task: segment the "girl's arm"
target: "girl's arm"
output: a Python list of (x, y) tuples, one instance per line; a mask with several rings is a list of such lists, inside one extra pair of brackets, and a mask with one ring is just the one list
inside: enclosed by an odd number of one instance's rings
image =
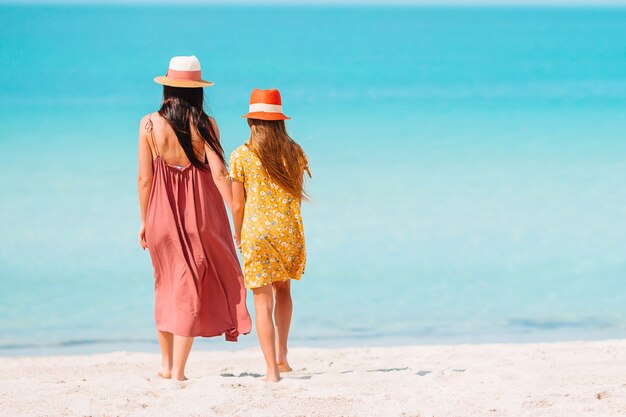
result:
[[(213, 179), (219, 191), (227, 206), (232, 210), (232, 191), (230, 177), (225, 165), (219, 156), (209, 146), (205, 144), (205, 150)], [(212, 119), (210, 119), (219, 141), (219, 131), (216, 122)]]
[(140, 208), (141, 226), (139, 233), (139, 241), (141, 246), (144, 250), (148, 247), (145, 235), (145, 223), (149, 199), (153, 178), (153, 169), (152, 152), (148, 140), (149, 133), (146, 129), (146, 124), (148, 121), (148, 116), (141, 119), (139, 130), (138, 139), (138, 191)]
[(234, 237), (236, 245), (240, 250), (241, 247), (241, 232), (244, 215), (245, 195), (244, 183), (236, 180), (232, 180), (232, 193), (233, 197), (232, 204), (232, 211), (234, 227)]

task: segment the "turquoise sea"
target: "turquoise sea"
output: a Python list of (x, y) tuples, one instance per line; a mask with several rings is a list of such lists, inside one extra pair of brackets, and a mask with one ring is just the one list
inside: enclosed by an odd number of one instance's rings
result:
[[(227, 154), (247, 139), (246, 111), (250, 89), (276, 87), (282, 90), (289, 131), (308, 152), (314, 176), (308, 187), (314, 201), (303, 208), (309, 256), (306, 276), (294, 285), (295, 311), (291, 342), (296, 346), (390, 345), (431, 343), (514, 342), (626, 337), (626, 8), (441, 8), (0, 6), (0, 355), (157, 349), (153, 319), (153, 279), (149, 257), (137, 243), (136, 148), (139, 117), (159, 107), (161, 89), (151, 78), (165, 73), (170, 56), (196, 54), (202, 62), (204, 77), (217, 83), (207, 91), (207, 107), (219, 123)], [(235, 348), (219, 339), (199, 341), (200, 348)], [(250, 334), (239, 346), (254, 346), (257, 337)]]

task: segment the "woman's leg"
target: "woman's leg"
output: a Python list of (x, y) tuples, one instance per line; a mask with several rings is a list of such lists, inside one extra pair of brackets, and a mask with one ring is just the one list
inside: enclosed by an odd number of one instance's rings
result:
[(186, 364), (194, 339), (193, 337), (188, 337), (184, 336), (174, 335), (173, 345), (174, 349), (172, 372), (172, 378), (181, 381), (187, 379), (184, 374)]
[(276, 358), (274, 324), (272, 319), (273, 301), (273, 293), (271, 285), (253, 289), (255, 310), (256, 316), (256, 328), (259, 341), (267, 366), (267, 372), (264, 381), (269, 382), (276, 382), (280, 379)]
[(159, 343), (162, 356), (162, 367), (159, 376), (167, 379), (171, 378), (172, 365), (173, 361), (173, 334), (168, 332), (157, 330)]
[(290, 280), (279, 282), (275, 282), (273, 285), (275, 293), (275, 306), (274, 315), (276, 327), (276, 341), (277, 363), (280, 372), (288, 372), (292, 370), (288, 363), (287, 359), (288, 347), (287, 349), (288, 338), (293, 309), (290, 288)]

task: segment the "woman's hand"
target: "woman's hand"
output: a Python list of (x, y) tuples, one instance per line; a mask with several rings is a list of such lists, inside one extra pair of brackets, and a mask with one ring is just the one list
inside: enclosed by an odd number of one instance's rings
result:
[(240, 252), (241, 250), (241, 238), (240, 236), (235, 234), (234, 237), (235, 245)]
[(142, 225), (139, 232), (139, 242), (143, 250), (144, 250), (148, 247), (146, 239), (146, 236), (145, 225)]
[(140, 244), (144, 250), (148, 247), (145, 238), (145, 226), (144, 228), (151, 188), (153, 180), (153, 157), (151, 148), (149, 144), (150, 131), (146, 129), (151, 126), (149, 116), (145, 116), (140, 123), (138, 139), (139, 158), (138, 161), (138, 191), (140, 207), (140, 215), (142, 227), (139, 233), (139, 238)]

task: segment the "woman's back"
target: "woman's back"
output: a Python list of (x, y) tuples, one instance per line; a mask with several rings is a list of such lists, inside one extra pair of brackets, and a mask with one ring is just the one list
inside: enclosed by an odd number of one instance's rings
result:
[[(144, 117), (146, 130), (151, 132), (152, 139), (149, 143), (152, 151), (153, 159), (160, 155), (167, 165), (182, 167), (189, 165), (190, 162), (184, 151), (174, 130), (168, 122), (157, 111)], [(195, 134), (192, 134), (192, 144), (195, 153), (200, 161), (205, 161), (205, 150), (204, 141)]]

